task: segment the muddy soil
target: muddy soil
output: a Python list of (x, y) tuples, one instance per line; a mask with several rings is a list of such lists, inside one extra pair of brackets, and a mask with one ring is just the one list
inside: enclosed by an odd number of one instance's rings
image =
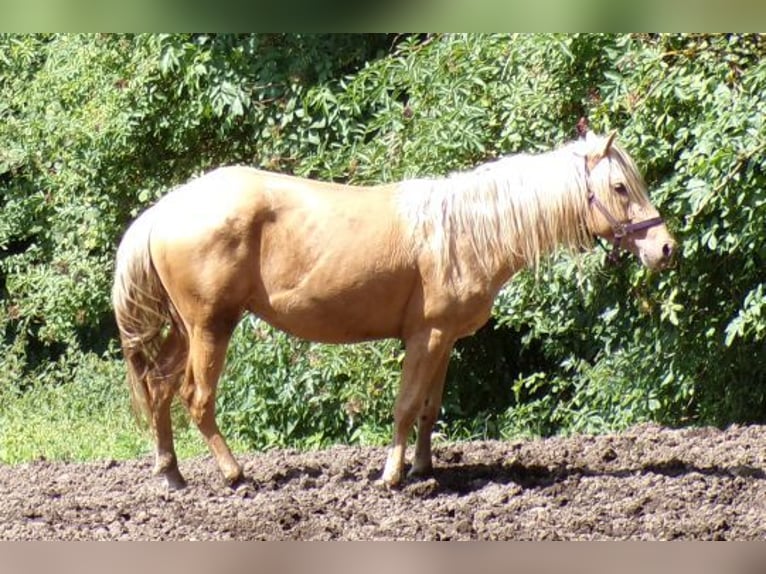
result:
[(277, 451), (241, 456), (249, 482), (234, 492), (223, 484), (210, 457), (181, 461), (181, 469), (190, 484), (183, 492), (169, 492), (151, 474), (151, 459), (80, 464), (41, 461), (17, 466), (0, 466), (0, 539), (113, 540), (337, 540), (519, 540), (690, 539), (741, 540), (766, 538), (766, 426), (672, 430), (646, 424), (621, 434), (504, 442), (470, 442), (435, 446), (435, 477), (410, 481), (398, 490), (388, 490), (376, 484), (385, 458), (385, 448), (336, 447), (318, 452)]

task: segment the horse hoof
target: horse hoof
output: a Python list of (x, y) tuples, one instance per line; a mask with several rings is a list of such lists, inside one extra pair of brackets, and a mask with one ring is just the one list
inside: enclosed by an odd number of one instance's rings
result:
[(242, 477), (233, 483), (228, 483), (228, 486), (232, 492), (241, 498), (247, 499), (248, 498), (252, 498), (259, 487), (257, 484)]
[(221, 471), (225, 483), (230, 487), (235, 488), (245, 480), (245, 475), (243, 470), (241, 466), (237, 465), (236, 467), (225, 469), (222, 468)]
[(418, 479), (429, 478), (433, 476), (433, 465), (428, 465), (420, 468), (413, 466), (407, 474), (407, 478), (414, 478)]
[(396, 490), (400, 490), (401, 484), (392, 484), (386, 481), (382, 479), (375, 480), (373, 484), (379, 489), (384, 491), (389, 492)]
[(226, 485), (233, 490), (237, 491), (243, 488), (250, 486), (250, 482), (246, 479), (243, 473), (240, 473), (235, 476), (231, 478), (226, 477), (224, 480)]
[(153, 474), (162, 478), (167, 491), (176, 491), (184, 489), (187, 485), (185, 480), (176, 465), (169, 467), (155, 467)]
[(164, 477), (166, 486), (168, 491), (177, 491), (182, 490), (186, 488), (187, 484), (185, 480), (180, 473), (176, 473), (172, 475), (165, 475)]
[(375, 485), (380, 488), (387, 490), (399, 490), (403, 485), (404, 481), (402, 476), (388, 477), (382, 476), (381, 478), (375, 481)]

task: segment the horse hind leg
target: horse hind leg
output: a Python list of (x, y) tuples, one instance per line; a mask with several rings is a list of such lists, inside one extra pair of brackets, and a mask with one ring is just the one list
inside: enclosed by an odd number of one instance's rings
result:
[(226, 482), (231, 485), (239, 483), (243, 477), (242, 467), (234, 458), (217, 424), (215, 417), (215, 401), (217, 386), (224, 365), (228, 344), (234, 327), (227, 327), (223, 329), (192, 329), (185, 380), (178, 393), (206, 441)]
[(158, 356), (162, 358), (162, 362), (147, 374), (147, 390), (150, 421), (154, 435), (156, 448), (154, 474), (163, 476), (169, 489), (176, 490), (184, 487), (186, 483), (178, 468), (177, 456), (175, 451), (171, 415), (171, 406), (173, 397), (178, 389), (183, 365), (186, 361), (187, 353), (186, 340), (180, 330), (173, 327), (163, 342)]

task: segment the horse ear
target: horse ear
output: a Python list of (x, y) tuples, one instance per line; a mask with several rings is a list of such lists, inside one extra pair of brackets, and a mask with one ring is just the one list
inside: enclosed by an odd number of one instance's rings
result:
[[(595, 148), (598, 150), (589, 152), (586, 159), (588, 171), (592, 171), (601, 160), (602, 159), (608, 156), (611, 147), (617, 134), (617, 130), (611, 132), (604, 143), (603, 147)], [(589, 131), (584, 139), (592, 141), (596, 139)], [(590, 145), (594, 147), (593, 144)]]
[(609, 135), (606, 142), (602, 152), (602, 158), (607, 156), (617, 134), (617, 130), (613, 130)]

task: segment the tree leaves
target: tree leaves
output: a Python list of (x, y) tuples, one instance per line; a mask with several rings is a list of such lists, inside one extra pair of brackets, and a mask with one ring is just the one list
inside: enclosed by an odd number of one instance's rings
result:
[[(615, 130), (646, 176), (653, 200), (680, 241), (681, 261), (662, 276), (648, 273), (631, 260), (606, 269), (600, 251), (573, 258), (558, 253), (534, 276), (523, 272), (505, 289), (495, 306), (496, 330), (458, 352), (446, 393), (445, 414), (466, 433), (487, 431), (488, 412), (498, 422), (491, 428), (553, 432), (617, 427), (641, 420), (719, 422), (763, 420), (766, 407), (765, 319), (763, 293), (766, 252), (766, 138), (766, 40), (756, 34), (345, 35), (249, 34), (79, 35), (0, 35), (0, 347), (8, 373), (31, 372), (58, 355), (106, 348), (113, 332), (108, 293), (115, 247), (129, 220), (168, 189), (207, 169), (226, 163), (241, 163), (333, 181), (373, 184), (417, 176), (442, 175), (507, 153), (543, 151), (573, 138), (576, 119), (586, 114), (597, 131)], [(373, 353), (325, 355), (330, 364), (314, 374), (305, 348), (295, 348), (306, 368), (276, 400), (293, 400), (299, 385), (321, 394), (311, 377), (328, 377), (350, 405), (368, 392), (362, 383), (344, 379), (335, 367), (369, 374), (377, 363)], [(246, 392), (249, 377), (242, 345), (234, 350), (233, 396), (266, 409), (282, 409)], [(268, 430), (276, 442), (314, 424), (306, 411), (302, 423)], [(350, 424), (343, 417), (325, 420), (326, 436), (335, 436)], [(398, 365), (386, 357), (380, 376), (392, 382)], [(230, 411), (229, 424), (254, 424), (254, 418)], [(320, 411), (337, 399), (313, 398)], [(386, 418), (382, 402), (375, 402), (374, 415)]]

